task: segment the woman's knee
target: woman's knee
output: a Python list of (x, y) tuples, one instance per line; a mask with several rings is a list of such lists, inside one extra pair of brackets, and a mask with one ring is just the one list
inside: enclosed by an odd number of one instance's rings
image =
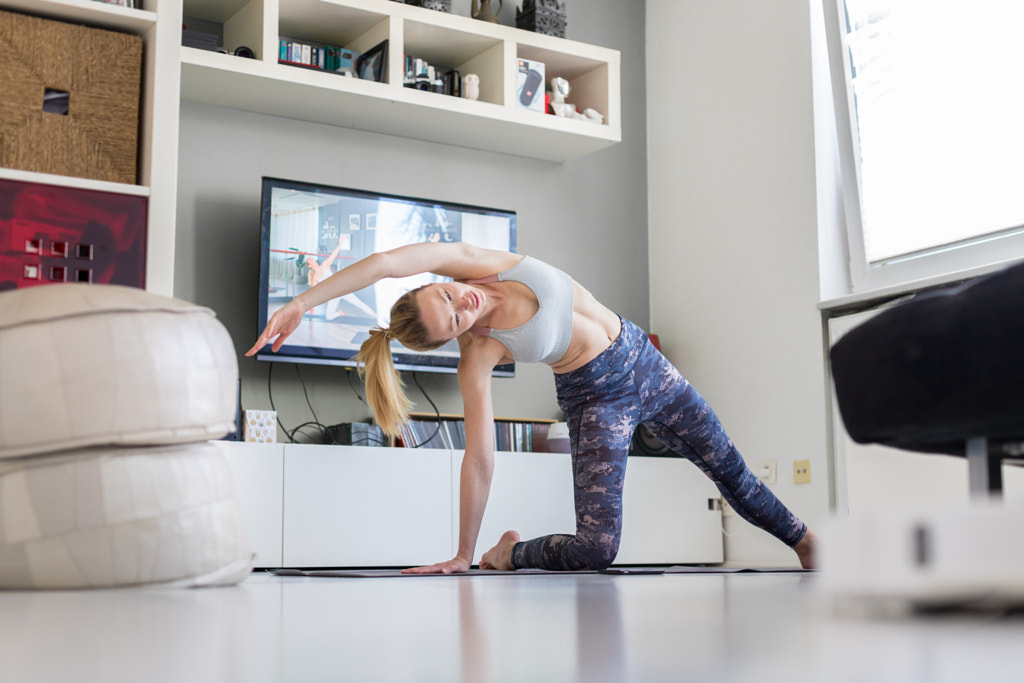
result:
[(608, 568), (614, 561), (617, 555), (619, 547), (619, 537), (603, 539), (598, 542), (590, 544), (584, 543), (577, 543), (576, 558), (579, 570), (599, 570)]

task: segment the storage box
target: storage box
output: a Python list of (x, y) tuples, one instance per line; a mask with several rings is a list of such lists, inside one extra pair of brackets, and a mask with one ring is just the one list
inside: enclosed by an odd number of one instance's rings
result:
[(0, 11), (0, 167), (134, 184), (136, 180), (142, 50), (142, 40), (137, 36)]
[(532, 110), (543, 113), (545, 109), (545, 64), (534, 60), (518, 59), (517, 89), (517, 107)]
[(68, 282), (112, 284), (145, 288), (148, 197), (26, 182), (0, 178), (0, 206), (8, 208), (0, 214), (0, 291), (44, 284)]
[(523, 8), (517, 8), (516, 17), (516, 24), (517, 28), (557, 37), (564, 38), (566, 29), (566, 11), (564, 2), (560, 4), (555, 0), (524, 0)]
[(243, 441), (253, 443), (276, 443), (276, 430), (277, 424), (276, 411), (245, 410), (244, 414), (243, 433)]

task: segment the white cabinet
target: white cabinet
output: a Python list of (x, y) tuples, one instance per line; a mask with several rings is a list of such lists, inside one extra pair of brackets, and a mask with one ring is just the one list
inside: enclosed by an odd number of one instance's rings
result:
[[(495, 456), (495, 465), (489, 497), (478, 539), (473, 562), (478, 564), (482, 554), (492, 547), (506, 530), (517, 530), (524, 540), (554, 533), (574, 534), (575, 522), (572, 473), (569, 455), (556, 453), (523, 453), (497, 452)], [(459, 535), (459, 479), (463, 453), (459, 451), (453, 455), (452, 479), (453, 491), (453, 516), (452, 537), (457, 551)]]
[(219, 442), (228, 459), (232, 472), (236, 501), (245, 523), (247, 537), (256, 556), (256, 564), (260, 567), (283, 567), (283, 560), (284, 444), (253, 444), (226, 442)]
[(448, 558), (451, 552), (451, 454), (445, 450), (390, 448), (286, 445), (285, 449), (283, 565), (292, 567), (383, 566), (402, 566), (433, 563)]
[[(621, 141), (620, 55), (617, 51), (385, 0), (184, 0), (185, 16), (224, 24), (224, 46), (232, 51), (242, 44), (255, 50), (256, 60), (188, 48), (181, 48), (181, 95), (183, 99), (247, 111), (555, 161), (573, 159)], [(280, 36), (363, 51), (388, 40), (388, 57), (383, 82), (364, 80), (278, 63)], [(546, 81), (558, 75), (570, 82), (569, 100), (581, 111), (589, 107), (605, 115), (603, 123), (568, 119), (519, 108), (516, 101), (516, 76), (519, 58), (544, 62)], [(475, 101), (402, 87), (405, 54), (480, 77), (480, 98)]]
[[(722, 526), (720, 506), (712, 504), (721, 498), (713, 483), (686, 459), (634, 456), (628, 458), (623, 499), (623, 530), (616, 565), (714, 563), (723, 562)], [(574, 492), (571, 459), (568, 454), (544, 453), (497, 453), (491, 490), (474, 557), (475, 564), (506, 530), (515, 529), (525, 539), (556, 533), (575, 534)], [(454, 457), (453, 476), (454, 510), (453, 540), (458, 544), (459, 470), (463, 454), (457, 452)]]
[(724, 561), (721, 508), (716, 503), (722, 498), (714, 484), (695, 466), (685, 458), (649, 457), (630, 457), (627, 464), (623, 500), (623, 530), (616, 564), (658, 564), (719, 563)]
[[(443, 450), (331, 446), (225, 443), (235, 478), (236, 495), (257, 555), (257, 567), (383, 567), (431, 564), (454, 556), (458, 542), (459, 477), (463, 453)], [(660, 564), (715, 563), (722, 561), (721, 511), (707, 501), (720, 498), (713, 484), (688, 461), (678, 458), (632, 457), (628, 459), (624, 500), (624, 527), (617, 564)], [(575, 520), (571, 463), (568, 454), (498, 452), (492, 486), (475, 553), (474, 562), (508, 529), (518, 530), (524, 539), (555, 533), (574, 533)]]

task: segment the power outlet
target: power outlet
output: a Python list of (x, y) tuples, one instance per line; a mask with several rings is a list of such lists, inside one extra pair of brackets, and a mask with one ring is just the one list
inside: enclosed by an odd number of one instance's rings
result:
[(777, 481), (777, 462), (774, 460), (766, 460), (758, 463), (756, 471), (757, 477), (767, 484), (775, 484)]
[(794, 483), (798, 484), (811, 483), (811, 475), (810, 460), (801, 460), (799, 461), (794, 461)]

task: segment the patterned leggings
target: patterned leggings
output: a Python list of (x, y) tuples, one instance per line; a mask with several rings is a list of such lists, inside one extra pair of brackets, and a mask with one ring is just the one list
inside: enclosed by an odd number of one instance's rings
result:
[(732, 508), (745, 519), (793, 547), (802, 539), (807, 529), (749, 469), (705, 400), (650, 342), (646, 334), (633, 323), (623, 320), (621, 333), (614, 343), (592, 362), (572, 372), (555, 375), (558, 403), (567, 417), (572, 448), (577, 526), (576, 535), (550, 535), (515, 544), (511, 563), (517, 568), (537, 568), (553, 570), (598, 569), (611, 565), (618, 551), (622, 522), (622, 490), (628, 451), (635, 429), (643, 422), (657, 439), (678, 454), (688, 458), (714, 482)]

